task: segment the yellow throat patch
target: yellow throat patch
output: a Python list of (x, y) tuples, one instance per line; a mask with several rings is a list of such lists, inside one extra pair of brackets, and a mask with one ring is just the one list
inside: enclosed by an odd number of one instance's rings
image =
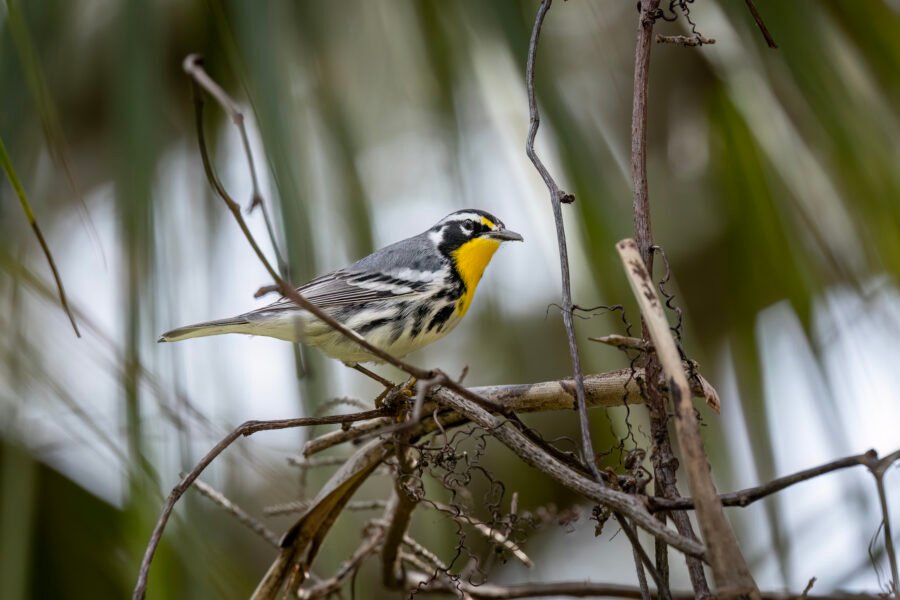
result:
[(457, 270), (466, 287), (465, 294), (457, 301), (457, 310), (461, 316), (466, 313), (471, 303), (476, 288), (488, 263), (501, 244), (499, 240), (479, 237), (468, 241), (451, 253)]

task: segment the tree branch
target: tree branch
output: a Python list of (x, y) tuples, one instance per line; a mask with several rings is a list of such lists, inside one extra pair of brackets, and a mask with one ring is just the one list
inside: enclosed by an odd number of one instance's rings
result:
[(149, 572), (155, 552), (160, 542), (166, 525), (177, 502), (211, 462), (240, 437), (249, 436), (260, 431), (276, 430), (319, 425), (349, 423), (379, 417), (386, 413), (382, 408), (374, 410), (351, 414), (266, 421), (248, 421), (236, 428), (212, 448), (197, 464), (171, 491), (154, 528), (143, 557), (137, 581), (132, 596), (133, 600), (142, 600), (145, 596)]
[(434, 397), (439, 403), (451, 408), (490, 433), (499, 441), (505, 445), (527, 464), (541, 471), (568, 488), (625, 516), (652, 535), (660, 538), (670, 545), (686, 554), (700, 558), (704, 556), (705, 549), (699, 542), (684, 537), (657, 521), (636, 497), (607, 487), (586, 477), (547, 452), (519, 430), (512, 421), (494, 416), (478, 405), (446, 388), (440, 388), (434, 392)]
[(669, 385), (669, 390), (675, 410), (675, 423), (678, 441), (688, 474), (690, 487), (697, 506), (697, 515), (703, 538), (709, 550), (709, 558), (717, 590), (717, 596), (722, 598), (759, 597), (759, 592), (739, 548), (733, 531), (725, 516), (711, 477), (709, 464), (704, 451), (697, 421), (691, 401), (691, 394), (678, 349), (673, 338), (663, 309), (650, 276), (644, 265), (637, 244), (632, 240), (625, 240), (616, 244), (628, 279), (640, 307), (643, 318)]
[(248, 213), (258, 206), (261, 210), (267, 230), (274, 252), (281, 276), (287, 278), (290, 271), (287, 264), (279, 250), (274, 227), (259, 187), (259, 180), (245, 125), (244, 116), (233, 99), (209, 76), (203, 68), (202, 56), (193, 53), (185, 59), (183, 66), (186, 73), (191, 76), (194, 82), (208, 92), (219, 104), (228, 115), (239, 130), (252, 184), (252, 192), (251, 201), (248, 207)]
[[(279, 537), (266, 527), (259, 521), (229, 499), (223, 494), (208, 484), (197, 478), (194, 482), (195, 489), (233, 516), (242, 524), (265, 540), (270, 544), (276, 548), (280, 547), (279, 541)], [(183, 479), (186, 475), (182, 473), (180, 475)]]
[[(660, 0), (645, 0), (639, 4), (640, 11), (635, 52), (631, 133), (631, 170), (633, 190), (633, 226), (641, 257), (649, 273), (653, 272), (653, 244), (646, 163), (650, 55), (652, 46), (651, 41), (655, 17), (659, 10)], [(675, 472), (677, 463), (672, 449), (668, 431), (668, 410), (664, 394), (653, 376), (645, 390), (651, 427), (655, 496), (678, 497)], [(688, 558), (687, 565), (692, 585), (699, 598), (709, 597), (709, 589), (704, 570), (699, 561)], [(675, 512), (670, 515), (680, 534), (694, 538), (693, 526), (685, 513)], [(664, 578), (668, 579), (668, 553), (664, 545), (657, 539), (656, 546), (657, 566)], [(642, 361), (648, 372), (654, 374), (659, 373), (659, 363), (651, 351)], [(642, 337), (649, 342), (646, 325), (642, 323)]]
[(775, 49), (779, 48), (768, 30), (760, 14), (754, 4), (753, 0), (745, 0), (747, 6), (750, 11), (753, 18), (764, 37), (769, 48)]
[[(637, 599), (641, 598), (641, 589), (631, 586), (577, 581), (563, 582), (526, 583), (506, 585), (483, 584), (475, 586), (463, 581), (449, 582), (435, 580), (418, 590), (423, 593), (453, 593), (456, 586), (470, 598), (477, 600), (510, 600), (528, 598), (540, 598), (560, 596), (577, 597), (633, 598)], [(762, 600), (801, 600), (805, 598), (812, 600), (876, 600), (884, 597), (877, 594), (851, 593), (840, 593), (802, 596), (804, 595), (776, 592), (766, 592), (761, 594)], [(693, 592), (672, 592), (672, 600), (694, 600), (696, 596)], [(416, 589), (418, 582), (411, 582), (406, 587)], [(657, 594), (653, 592), (652, 597), (657, 598)]]
[[(719, 495), (719, 499), (724, 506), (735, 507), (745, 507), (761, 499), (794, 485), (834, 471), (862, 465), (868, 467), (873, 461), (877, 461), (877, 454), (873, 449), (865, 453), (841, 458), (828, 463), (775, 479), (767, 483), (737, 491)], [(669, 499), (653, 497), (649, 499), (648, 507), (651, 512), (695, 509), (695, 504), (693, 498), (685, 498)]]
[(602, 478), (598, 469), (590, 434), (584, 387), (584, 380), (579, 357), (572, 316), (573, 307), (566, 237), (561, 208), (561, 203), (570, 203), (574, 201), (574, 197), (560, 190), (557, 184), (535, 151), (534, 144), (540, 122), (540, 117), (534, 89), (536, 51), (543, 22), (553, 0), (542, 0), (536, 16), (531, 36), (526, 67), (526, 85), (530, 117), (530, 126), (526, 143), (526, 153), (541, 176), (548, 190), (556, 228), (562, 283), (562, 314), (574, 375), (575, 388), (581, 433), (583, 459), (593, 474), (595, 479), (602, 484)]
[(709, 38), (699, 35), (685, 36), (681, 35), (671, 36), (657, 34), (655, 38), (656, 43), (678, 45), (686, 47), (699, 47), (705, 45), (712, 45), (716, 43), (715, 38)]

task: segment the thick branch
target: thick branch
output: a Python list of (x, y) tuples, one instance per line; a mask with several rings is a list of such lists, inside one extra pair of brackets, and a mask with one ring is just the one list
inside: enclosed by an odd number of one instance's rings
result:
[(759, 592), (739, 548), (733, 531), (725, 516), (711, 477), (709, 464), (703, 447), (698, 424), (691, 401), (691, 394), (680, 356), (663, 309), (651, 278), (642, 261), (637, 244), (632, 240), (624, 240), (617, 245), (630, 284), (640, 306), (642, 315), (668, 382), (676, 417), (675, 422), (678, 441), (688, 474), (690, 487), (697, 506), (697, 515), (703, 538), (709, 550), (709, 558), (719, 598), (759, 597)]
[(588, 478), (548, 453), (525, 435), (509, 420), (501, 419), (489, 413), (481, 407), (445, 388), (441, 388), (434, 393), (435, 399), (440, 403), (458, 412), (482, 428), (490, 432), (495, 438), (513, 451), (521, 460), (544, 473), (570, 489), (625, 516), (652, 535), (660, 538), (673, 547), (691, 556), (704, 557), (704, 547), (696, 541), (685, 538), (656, 520), (636, 497), (609, 488)]
[[(649, 71), (652, 35), (655, 16), (658, 12), (659, 0), (645, 0), (639, 4), (640, 12), (635, 51), (631, 132), (631, 170), (633, 190), (633, 221), (635, 237), (640, 249), (640, 255), (648, 271), (652, 273), (653, 255), (652, 249), (653, 245), (646, 164), (649, 79)], [(655, 494), (670, 497), (678, 497), (675, 472), (677, 462), (672, 451), (667, 425), (668, 421), (665, 397), (654, 380), (646, 388), (653, 446), (652, 460), (655, 480)], [(698, 597), (707, 597), (710, 593), (702, 565), (698, 561), (688, 558), (687, 563), (692, 585)], [(693, 528), (686, 514), (674, 512), (672, 518), (680, 534), (694, 538)], [(668, 579), (668, 553), (664, 544), (656, 540), (657, 567), (664, 578)], [(654, 354), (650, 353), (641, 361), (650, 373), (658, 373), (659, 366)], [(644, 339), (649, 340), (645, 326), (642, 333)]]

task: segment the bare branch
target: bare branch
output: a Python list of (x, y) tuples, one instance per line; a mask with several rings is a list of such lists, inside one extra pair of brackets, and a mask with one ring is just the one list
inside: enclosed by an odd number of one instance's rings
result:
[(339, 592), (346, 580), (356, 572), (367, 557), (377, 552), (383, 537), (383, 529), (379, 527), (372, 527), (370, 533), (349, 559), (342, 564), (334, 576), (321, 582), (310, 588), (299, 590), (298, 597), (302, 600), (312, 600), (320, 598), (327, 598)]
[(219, 104), (225, 111), (239, 130), (252, 184), (252, 194), (251, 201), (248, 207), (248, 212), (257, 207), (261, 209), (267, 230), (279, 268), (282, 277), (287, 277), (290, 269), (279, 250), (274, 227), (259, 187), (259, 180), (244, 121), (244, 116), (233, 99), (209, 76), (203, 68), (202, 56), (192, 54), (185, 58), (183, 65), (185, 72), (200, 86), (216, 99)]
[[(637, 599), (641, 598), (641, 590), (637, 587), (613, 584), (578, 581), (527, 583), (504, 585), (484, 584), (476, 586), (464, 581), (455, 581), (435, 580), (422, 587), (418, 587), (418, 582), (412, 576), (407, 584), (408, 589), (417, 589), (422, 593), (454, 593), (458, 589), (474, 600), (511, 600), (527, 598), (541, 598), (561, 596), (587, 598), (624, 598)], [(812, 595), (805, 595), (779, 592), (765, 592), (760, 595), (763, 600), (801, 600), (806, 597), (812, 600), (872, 600), (883, 599), (883, 595), (875, 594), (836, 592), (832, 594)], [(672, 592), (672, 600), (694, 600), (696, 596), (693, 592)], [(653, 598), (659, 597), (653, 592)]]
[(481, 407), (445, 388), (435, 391), (434, 397), (440, 403), (453, 409), (493, 435), (496, 439), (505, 445), (527, 464), (541, 471), (570, 489), (633, 520), (635, 524), (679, 550), (691, 556), (703, 557), (705, 550), (702, 544), (684, 537), (663, 525), (647, 512), (643, 504), (634, 496), (609, 488), (590, 479), (553, 456), (520, 431), (512, 421), (495, 417)]
[[(724, 506), (745, 507), (763, 498), (794, 485), (834, 471), (861, 465), (869, 466), (873, 460), (877, 460), (877, 454), (873, 449), (865, 453), (841, 458), (834, 461), (773, 480), (765, 484), (741, 490), (720, 495), (720, 500)], [(649, 499), (648, 508), (653, 512), (675, 510), (688, 510), (696, 507), (692, 498), (685, 498), (669, 499), (653, 497)]]
[(719, 597), (759, 597), (759, 592), (739, 548), (733, 531), (725, 516), (710, 475), (710, 467), (704, 451), (697, 421), (691, 401), (689, 385), (683, 369), (681, 359), (664, 312), (649, 274), (645, 268), (637, 244), (632, 240), (625, 240), (616, 244), (629, 282), (641, 308), (641, 312), (668, 381), (676, 416), (675, 423), (678, 440), (689, 476), (689, 482), (697, 508), (697, 515), (704, 541), (709, 549), (709, 557)]
[(602, 478), (598, 469), (590, 434), (584, 387), (584, 380), (579, 357), (572, 316), (573, 306), (566, 236), (562, 215), (561, 204), (574, 202), (574, 197), (560, 190), (557, 184), (535, 151), (534, 144), (540, 122), (540, 117), (534, 90), (535, 64), (538, 43), (541, 30), (546, 14), (552, 4), (552, 0), (542, 0), (536, 16), (529, 46), (526, 70), (526, 85), (530, 117), (530, 126), (526, 143), (526, 153), (544, 181), (549, 193), (556, 228), (562, 283), (562, 313), (573, 369), (578, 413), (580, 422), (583, 457), (595, 478), (602, 486)]
[[(640, 12), (635, 50), (631, 131), (631, 171), (633, 190), (633, 226), (641, 257), (649, 273), (653, 273), (653, 245), (646, 162), (649, 80), (649, 69), (652, 44), (651, 40), (655, 18), (659, 10), (660, 0), (645, 0), (639, 4)], [(675, 497), (679, 496), (675, 472), (677, 463), (672, 449), (668, 431), (668, 411), (664, 394), (655, 381), (650, 381), (646, 389), (653, 444), (652, 460), (655, 480), (654, 491), (657, 496)], [(703, 567), (698, 560), (687, 558), (687, 566), (692, 585), (697, 596), (703, 598), (711, 596)], [(681, 535), (691, 538), (695, 537), (692, 524), (684, 512), (673, 512), (671, 517)], [(668, 552), (664, 544), (657, 538), (656, 543), (656, 565), (664, 579), (668, 580)], [(659, 371), (659, 364), (654, 353), (649, 353), (641, 362), (653, 379)], [(642, 337), (649, 342), (647, 327), (642, 325)]]
[(686, 36), (680, 35), (671, 36), (659, 34), (657, 34), (655, 38), (656, 43), (678, 45), (688, 47), (697, 47), (705, 45), (711, 45), (716, 43), (715, 38), (709, 38), (699, 35)]
[[(216, 489), (197, 478), (194, 483), (194, 487), (202, 494), (236, 518), (239, 522), (264, 539), (276, 548), (280, 547), (278, 536), (253, 517), (239, 506), (234, 503)], [(180, 477), (184, 478), (185, 474), (181, 473)]]
[(768, 30), (760, 14), (754, 4), (753, 0), (745, 0), (746, 4), (752, 15), (757, 25), (764, 37), (769, 48), (775, 49), (779, 48)]
[(408, 438), (404, 436), (397, 436), (404, 438), (402, 442), (397, 444), (397, 464), (398, 471), (394, 481), (394, 490), (385, 512), (387, 523), (387, 529), (384, 543), (382, 547), (382, 582), (388, 589), (393, 589), (402, 584), (403, 576), (398, 555), (399, 547), (405, 536), (411, 521), (413, 512), (418, 501), (405, 487), (406, 478), (412, 474), (411, 450), (408, 446)]
[(349, 423), (381, 416), (386, 413), (383, 409), (350, 414), (267, 421), (249, 421), (236, 428), (212, 448), (198, 463), (171, 491), (154, 528), (143, 557), (138, 578), (132, 596), (133, 600), (142, 600), (145, 596), (150, 567), (166, 525), (177, 502), (186, 491), (212, 461), (235, 441), (242, 436), (249, 436), (260, 431), (274, 430), (330, 424)]

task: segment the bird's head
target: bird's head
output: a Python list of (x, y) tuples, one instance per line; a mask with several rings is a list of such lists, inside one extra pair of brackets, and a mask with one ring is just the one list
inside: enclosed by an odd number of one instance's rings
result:
[(501, 220), (487, 212), (475, 209), (467, 209), (452, 213), (441, 220), (429, 230), (429, 236), (441, 253), (451, 261), (456, 273), (465, 285), (467, 293), (460, 301), (462, 305), (459, 309), (464, 313), (467, 309), (475, 289), (483, 274), (484, 270), (501, 243), (508, 241), (523, 241), (523, 236), (506, 228)]
[(487, 262), (502, 242), (507, 241), (523, 241), (523, 237), (519, 234), (506, 228), (501, 220), (485, 211), (474, 209), (465, 209), (450, 214), (442, 219), (429, 230), (429, 235), (441, 253), (450, 258), (466, 247), (467, 251), (479, 248), (484, 250), (491, 249), (485, 261)]

